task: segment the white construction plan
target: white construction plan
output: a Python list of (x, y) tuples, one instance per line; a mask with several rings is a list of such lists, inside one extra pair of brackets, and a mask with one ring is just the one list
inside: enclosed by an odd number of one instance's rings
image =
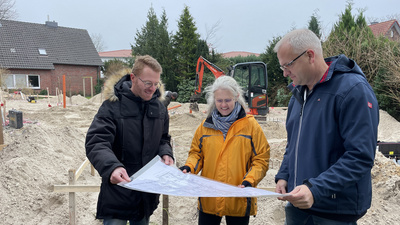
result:
[(140, 170), (138, 172), (131, 176), (131, 182), (122, 182), (117, 185), (134, 190), (145, 192), (175, 196), (198, 197), (281, 197), (286, 195), (284, 195), (261, 189), (250, 187), (242, 188), (202, 177), (202, 176), (186, 173), (186, 174), (174, 166), (169, 166), (164, 164), (159, 156), (157, 156), (147, 164)]

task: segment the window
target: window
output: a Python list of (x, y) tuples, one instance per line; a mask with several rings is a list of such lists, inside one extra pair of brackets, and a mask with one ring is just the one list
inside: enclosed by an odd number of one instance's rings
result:
[(39, 80), (39, 76), (37, 75), (28, 75), (28, 83), (29, 87), (35, 88), (39, 88), (40, 86)]
[(10, 48), (10, 52), (12, 53), (16, 53), (16, 49), (14, 48)]
[(392, 29), (391, 32), (390, 37), (392, 37), (393, 39), (394, 33)]
[(40, 55), (47, 55), (46, 49), (42, 48), (39, 48), (38, 50)]
[(8, 88), (11, 89), (27, 88), (36, 89), (40, 89), (40, 77), (39, 75), (27, 74), (11, 74), (6, 77), (5, 82)]

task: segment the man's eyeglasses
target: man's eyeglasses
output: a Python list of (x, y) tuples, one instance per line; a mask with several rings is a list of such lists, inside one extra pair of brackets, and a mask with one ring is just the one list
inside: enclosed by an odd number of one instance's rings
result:
[(153, 85), (157, 87), (155, 88), (160, 88), (161, 84), (160, 82), (152, 83), (154, 82), (148, 81), (144, 81), (139, 77), (135, 75), (139, 80), (143, 82), (145, 87), (148, 88), (152, 87)]
[(299, 58), (307, 52), (307, 50), (306, 50), (303, 52), (298, 56), (294, 59), (288, 63), (284, 64), (285, 65), (280, 66), (280, 69), (283, 71), (289, 67)]

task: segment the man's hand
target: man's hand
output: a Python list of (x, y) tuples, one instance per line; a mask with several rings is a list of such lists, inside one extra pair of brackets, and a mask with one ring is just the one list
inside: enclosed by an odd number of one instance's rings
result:
[(307, 209), (311, 208), (314, 202), (314, 201), (312, 193), (309, 188), (305, 185), (301, 185), (296, 187), (295, 188), (292, 192), (288, 193), (292, 195), (288, 196), (286, 196), (281, 198), (281, 200), (286, 200), (293, 204), (294, 206), (299, 208), (302, 209)]
[(117, 184), (123, 181), (129, 182), (131, 181), (130, 178), (127, 173), (125, 169), (126, 168), (121, 167), (117, 167), (112, 173), (110, 177), (110, 182), (113, 184)]
[(162, 156), (163, 162), (167, 165), (173, 165), (174, 163), (174, 162), (173, 158), (168, 155), (164, 155)]
[[(276, 185), (275, 191), (276, 193), (285, 194), (287, 193), (287, 181), (282, 179), (280, 181), (279, 179)], [(279, 200), (285, 200), (281, 197), (278, 197)]]

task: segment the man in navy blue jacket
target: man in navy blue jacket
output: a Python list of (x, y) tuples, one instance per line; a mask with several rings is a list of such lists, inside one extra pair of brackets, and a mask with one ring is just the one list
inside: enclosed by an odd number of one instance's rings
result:
[(282, 164), (275, 178), (276, 184), (276, 192), (292, 194), (278, 199), (290, 201), (285, 208), (286, 216), (286, 224), (353, 224), (366, 213), (371, 204), (372, 187), (371, 182), (371, 170), (374, 164), (377, 139), (377, 129), (379, 121), (379, 108), (375, 95), (359, 66), (352, 60), (343, 55), (324, 59), (322, 51), (321, 42), (313, 32), (307, 29), (300, 29), (289, 32), (275, 46), (275, 50), (285, 77), (290, 77), (293, 82), (288, 86), (292, 93), (288, 108), (286, 125), (287, 133), (287, 145)]

